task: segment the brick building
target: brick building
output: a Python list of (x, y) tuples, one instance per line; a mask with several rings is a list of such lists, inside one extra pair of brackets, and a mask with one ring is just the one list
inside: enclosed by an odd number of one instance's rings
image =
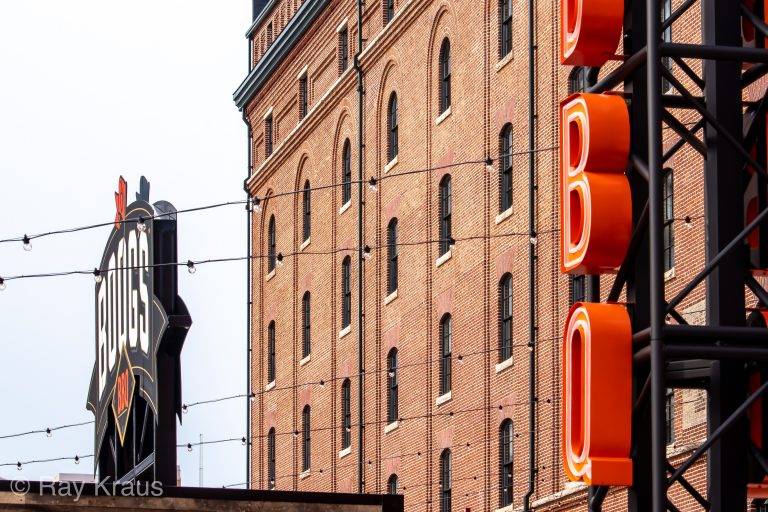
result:
[[(529, 348), (531, 324), (529, 248), (532, 243), (536, 253), (533, 293), (535, 300), (535, 486), (531, 501), (536, 510), (585, 510), (586, 488), (566, 482), (560, 463), (560, 339), (569, 303), (588, 294), (585, 279), (570, 280), (558, 270), (558, 106), (569, 90), (584, 87), (588, 73), (559, 65), (557, 0), (534, 2), (536, 98), (528, 97), (528, 3), (520, 0), (385, 0), (366, 2), (362, 31), (365, 43), (359, 58), (364, 74), (363, 180), (375, 179), (375, 186), (363, 186), (364, 243), (370, 248), (364, 261), (364, 460), (358, 459), (357, 178), (357, 8), (355, 0), (256, 0), (249, 39), (249, 74), (234, 96), (249, 128), (250, 170), (245, 189), (260, 202), (251, 217), (252, 264), (251, 363), (251, 481), (254, 488), (336, 491), (357, 491), (358, 464), (363, 462), (365, 491), (404, 493), (406, 510), (438, 510), (450, 498), (452, 510), (521, 510), (531, 474), (529, 446)], [(703, 265), (700, 179), (701, 159), (687, 149), (673, 158), (669, 216), (668, 293), (672, 294)], [(706, 436), (706, 396), (698, 390), (669, 393), (670, 457), (683, 457)], [(700, 286), (680, 309), (692, 324), (703, 318), (703, 290)], [(692, 9), (676, 23), (675, 39), (698, 33), (700, 14)], [(604, 510), (626, 510), (626, 491), (612, 491)], [(534, 183), (529, 183), (529, 130), (534, 129)], [(536, 237), (530, 237), (528, 199), (534, 190)], [(697, 463), (685, 476), (700, 485), (705, 466)], [(535, 126), (529, 127), (529, 108), (534, 108)], [(678, 139), (669, 129), (669, 144)]]

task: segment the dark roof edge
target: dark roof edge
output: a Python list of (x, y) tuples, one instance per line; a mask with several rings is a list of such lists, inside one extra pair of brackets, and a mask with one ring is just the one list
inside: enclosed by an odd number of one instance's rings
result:
[(306, 0), (275, 40), (272, 45), (233, 94), (233, 98), (237, 107), (242, 110), (254, 95), (259, 91), (266, 81), (276, 69), (328, 4), (330, 0)]
[(272, 10), (277, 4), (280, 0), (267, 0), (267, 3), (263, 6), (261, 11), (256, 15), (252, 24), (249, 28), (245, 35), (246, 38), (250, 39), (256, 29), (266, 17), (270, 14)]

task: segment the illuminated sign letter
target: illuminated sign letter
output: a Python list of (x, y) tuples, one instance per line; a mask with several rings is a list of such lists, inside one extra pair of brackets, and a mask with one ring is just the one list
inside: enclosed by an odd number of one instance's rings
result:
[(577, 303), (572, 307), (567, 320), (563, 343), (563, 388), (564, 394), (563, 421), (563, 462), (566, 475), (573, 481), (582, 481), (589, 485), (632, 485), (632, 462), (630, 458), (632, 406), (632, 334), (629, 316), (624, 306), (611, 304)]
[(560, 10), (561, 24), (561, 64), (600, 67), (610, 58), (614, 56), (623, 28), (624, 0), (561, 0)]
[(628, 110), (621, 96), (606, 94), (576, 94), (566, 99), (561, 105), (560, 133), (561, 145), (560, 177), (561, 185), (561, 272), (573, 274), (614, 272), (623, 260), (631, 237), (632, 221), (632, 203), (629, 183), (624, 173), (628, 162), (630, 132)]

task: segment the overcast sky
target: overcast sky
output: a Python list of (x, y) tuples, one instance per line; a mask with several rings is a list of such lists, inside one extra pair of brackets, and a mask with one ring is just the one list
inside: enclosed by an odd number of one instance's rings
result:
[[(244, 34), (250, 22), (250, 0), (0, 0), (0, 238), (114, 219), (114, 191), (120, 174), (127, 180), (131, 199), (143, 174), (151, 181), (151, 201), (166, 199), (180, 209), (215, 202), (243, 199), (246, 148), (244, 124), (230, 96), (247, 72), (247, 44)], [(0, 435), (93, 419), (84, 406), (94, 360), (94, 284), (91, 275), (12, 281), (0, 295)], [(180, 269), (179, 290), (194, 320), (182, 354), (183, 398), (186, 402), (245, 392), (245, 263), (202, 265), (193, 276)], [(24, 252), (20, 243), (0, 244), (0, 275), (93, 268), (99, 264), (110, 227), (33, 241), (33, 251)], [(245, 255), (245, 214), (242, 206), (231, 207), (179, 216), (179, 256), (181, 260)], [(92, 453), (94, 428), (90, 425), (61, 432), (0, 441), (0, 463)], [(244, 400), (191, 408), (178, 432), (179, 442), (244, 436)], [(239, 442), (206, 447), (204, 455), (205, 485), (218, 486), (245, 481), (245, 449)], [(90, 459), (79, 464), (62, 462), (28, 465), (20, 472), (13, 467), (0, 467), (0, 478), (40, 479), (62, 472), (89, 472), (93, 467)], [(198, 485), (198, 451), (178, 450), (184, 485)]]

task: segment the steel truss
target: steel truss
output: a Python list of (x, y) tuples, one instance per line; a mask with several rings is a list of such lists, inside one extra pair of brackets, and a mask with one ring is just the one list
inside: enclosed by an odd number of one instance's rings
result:
[[(763, 407), (759, 419), (753, 411), (768, 388), (768, 330), (764, 321), (748, 322), (745, 289), (751, 290), (760, 307), (768, 308), (768, 293), (755, 278), (745, 237), (757, 231), (762, 246), (768, 246), (768, 200), (763, 192), (755, 215), (745, 222), (744, 194), (749, 175), (756, 174), (759, 188), (768, 189), (766, 162), (766, 116), (768, 100), (744, 101), (744, 90), (768, 74), (767, 26), (762, 13), (733, 0), (685, 0), (663, 21), (660, 0), (625, 0), (624, 61), (590, 88), (589, 92), (608, 92), (622, 86), (629, 105), (632, 131), (629, 177), (632, 191), (634, 230), (626, 257), (605, 299), (617, 302), (624, 288), (631, 308), (634, 336), (633, 487), (629, 489), (628, 510), (658, 512), (679, 510), (668, 497), (672, 485), (688, 494), (701, 509), (719, 512), (746, 510), (749, 500), (761, 506), (760, 484), (768, 473), (767, 429), (757, 429), (760, 439), (755, 443), (755, 423), (768, 425)], [(706, 229), (706, 265), (673, 297), (666, 302), (663, 257), (663, 182), (670, 158), (685, 147), (701, 155)], [(666, 388), (699, 388), (708, 391), (708, 438), (676, 467), (667, 459), (665, 423)], [(698, 3), (701, 11), (701, 44), (662, 42), (662, 34)], [(699, 284), (706, 284), (706, 325), (689, 325), (677, 309)], [(707, 454), (707, 493), (700, 493), (686, 478), (684, 473)], [(589, 511), (600, 511), (609, 489), (595, 486), (589, 492)], [(742, 23), (755, 28), (756, 48), (742, 47)], [(664, 126), (679, 138), (665, 149), (662, 137)], [(693, 124), (681, 122), (674, 113), (680, 110), (698, 118)], [(761, 246), (761, 268), (768, 268), (768, 250)], [(699, 76), (690, 62), (700, 62), (703, 76)], [(662, 93), (662, 77), (671, 89)], [(681, 75), (695, 90), (684, 85)]]

